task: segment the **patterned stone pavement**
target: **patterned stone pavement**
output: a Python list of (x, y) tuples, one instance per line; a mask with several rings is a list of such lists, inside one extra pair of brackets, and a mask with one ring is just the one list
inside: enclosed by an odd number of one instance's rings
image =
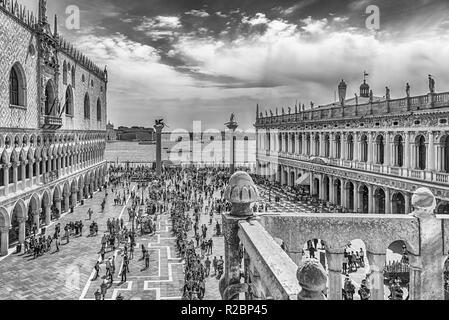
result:
[[(261, 203), (269, 203), (269, 207), (268, 212), (283, 213), (311, 213), (314, 206), (303, 202), (293, 201), (289, 200), (287, 196), (276, 190), (272, 190), (271, 195), (271, 202), (269, 202), (269, 189), (263, 186), (259, 185), (258, 184), (258, 188), (261, 196)], [(275, 195), (278, 195), (280, 198), (280, 202), (276, 203), (274, 200)], [(329, 212), (325, 209), (322, 209), (323, 212)]]
[[(181, 289), (184, 283), (184, 274), (182, 261), (176, 256), (175, 245), (175, 238), (172, 237), (171, 230), (171, 222), (168, 214), (158, 215), (157, 230), (154, 235), (145, 235), (137, 238), (137, 244), (133, 259), (130, 259), (129, 267), (129, 271), (126, 282), (121, 282), (121, 273), (123, 266), (122, 251), (121, 249), (105, 254), (105, 260), (115, 254), (116, 260), (116, 271), (113, 284), (109, 287), (105, 299), (108, 300), (115, 300), (119, 292), (125, 300), (164, 300), (181, 299)], [(102, 282), (105, 277), (105, 265), (101, 263), (100, 277), (94, 281), (87, 281), (80, 299), (85, 300), (93, 300), (95, 290), (99, 289)], [(150, 251), (150, 267), (145, 270), (145, 264), (142, 258), (141, 245), (144, 245)], [(128, 216), (125, 212), (123, 220), (128, 221)], [(131, 228), (130, 222), (127, 223), (128, 228)]]
[[(54, 243), (51, 251), (36, 259), (32, 256), (20, 254), (13, 254), (3, 259), (0, 263), (0, 300), (72, 300), (79, 299), (83, 289), (83, 285), (87, 282), (98, 256), (101, 240), (101, 236), (106, 229), (106, 222), (108, 218), (118, 217), (124, 211), (125, 206), (113, 206), (113, 196), (109, 194), (103, 214), (100, 207), (105, 191), (94, 194), (93, 199), (86, 199), (84, 205), (76, 207), (73, 213), (66, 214), (59, 220), (62, 230), (66, 223), (73, 221), (83, 220), (84, 228), (83, 237), (71, 238), (69, 243), (65, 244), (65, 240), (61, 240), (60, 252), (55, 252)], [(94, 212), (92, 219), (98, 223), (99, 227), (98, 237), (89, 237), (88, 232), (91, 221), (88, 221), (87, 212), (88, 208), (92, 208)], [(54, 233), (55, 223), (47, 229), (47, 235)]]

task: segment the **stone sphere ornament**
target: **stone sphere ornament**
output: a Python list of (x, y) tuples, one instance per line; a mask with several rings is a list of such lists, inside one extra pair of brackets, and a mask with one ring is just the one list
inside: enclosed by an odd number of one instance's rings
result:
[(298, 296), (298, 300), (327, 300), (322, 292), (326, 289), (327, 279), (327, 274), (320, 262), (316, 259), (312, 259), (308, 258), (299, 267), (297, 272), (297, 276), (298, 282), (302, 289)]
[(259, 194), (256, 186), (251, 178), (248, 173), (242, 171), (238, 171), (232, 175), (227, 186), (224, 194), (224, 198), (228, 201), (232, 203), (232, 208), (231, 215), (236, 216), (251, 216), (254, 214), (250, 209), (250, 204), (259, 200)]
[(424, 215), (433, 215), (436, 207), (436, 200), (433, 194), (430, 189), (426, 188), (418, 188), (414, 193), (412, 197), (412, 205), (416, 210), (411, 214), (418, 217)]

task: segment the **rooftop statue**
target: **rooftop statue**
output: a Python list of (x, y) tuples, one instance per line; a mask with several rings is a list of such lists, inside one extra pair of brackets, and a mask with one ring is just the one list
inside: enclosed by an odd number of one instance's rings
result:
[(430, 78), (428, 78), (429, 80), (429, 88), (431, 93), (435, 93), (435, 81), (432, 76), (432, 75), (427, 76)]
[(390, 90), (387, 86), (386, 88), (386, 99), (389, 100), (390, 100)]
[(409, 97), (410, 97), (410, 85), (408, 82), (406, 85), (406, 96)]

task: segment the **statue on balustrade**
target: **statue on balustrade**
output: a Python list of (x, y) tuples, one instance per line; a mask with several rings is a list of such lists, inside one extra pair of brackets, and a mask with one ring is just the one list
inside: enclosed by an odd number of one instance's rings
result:
[(429, 75), (428, 77), (429, 81), (429, 88), (431, 93), (435, 93), (435, 81), (432, 76), (433, 75)]
[(271, 109), (270, 109), (269, 113), (270, 111), (270, 116), (273, 117), (273, 113)]
[(369, 95), (369, 99), (370, 103), (373, 103), (373, 92), (374, 91), (370, 90)]
[(406, 85), (406, 95), (408, 99), (410, 96), (410, 85), (408, 82)]
[(387, 86), (386, 89), (386, 100), (390, 100), (390, 90)]
[(291, 107), (288, 107), (288, 114), (291, 114)]
[(356, 92), (355, 94), (355, 102), (357, 106), (358, 104), (358, 96)]

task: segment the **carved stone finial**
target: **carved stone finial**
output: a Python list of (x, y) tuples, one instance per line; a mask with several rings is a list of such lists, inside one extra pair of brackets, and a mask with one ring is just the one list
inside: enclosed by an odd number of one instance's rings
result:
[(418, 188), (414, 193), (412, 197), (412, 205), (416, 210), (411, 214), (418, 217), (424, 215), (433, 215), (436, 207), (436, 200), (433, 194), (430, 189), (426, 188)]
[(240, 171), (233, 174), (225, 191), (224, 196), (225, 199), (232, 203), (232, 210), (231, 215), (236, 216), (251, 216), (254, 214), (250, 209), (250, 204), (259, 200), (259, 194), (257, 188), (248, 173)]
[(299, 267), (297, 273), (297, 278), (300, 285), (302, 289), (298, 296), (298, 300), (327, 300), (323, 293), (323, 290), (325, 290), (327, 282), (327, 276), (326, 272), (321, 264), (318, 260), (314, 259), (306, 259)]

